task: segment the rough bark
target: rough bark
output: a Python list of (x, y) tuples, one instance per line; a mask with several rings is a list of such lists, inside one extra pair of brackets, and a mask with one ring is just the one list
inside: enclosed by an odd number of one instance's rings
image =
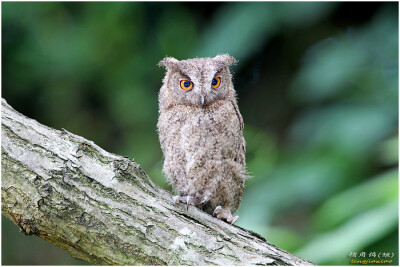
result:
[(170, 193), (156, 186), (134, 160), (107, 152), (90, 141), (64, 130), (60, 131), (47, 127), (15, 111), (2, 99), (2, 128), (1, 139), (2, 159), (1, 172), (2, 214), (15, 222), (25, 234), (36, 235), (65, 249), (73, 256), (95, 264), (148, 265), (312, 265), (312, 263), (289, 253), (269, 243), (256, 233), (223, 222), (190, 205), (188, 212), (184, 207), (173, 206)]

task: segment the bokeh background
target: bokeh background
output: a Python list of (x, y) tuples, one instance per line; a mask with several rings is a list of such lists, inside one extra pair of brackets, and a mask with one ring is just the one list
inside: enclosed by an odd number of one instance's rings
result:
[[(36, 2), (32, 3), (2, 2), (2, 96), (18, 111), (56, 129), (62, 128), (91, 140), (110, 152), (134, 158), (158, 185), (170, 189), (162, 175), (162, 156), (156, 131), (158, 111), (157, 95), (165, 71), (155, 65), (166, 55), (182, 59), (228, 53), (239, 60), (239, 64), (232, 68), (241, 112), (244, 117), (248, 172), (254, 177), (247, 182), (242, 203), (237, 213), (240, 217), (237, 225), (257, 232), (279, 247), (319, 264), (350, 264), (350, 253), (390, 252), (394, 253), (393, 264), (398, 263), (398, 3), (339, 3), (331, 2), (217, 3), (174, 3)], [(2, 218), (2, 264), (88, 264), (70, 256), (61, 249), (36, 237), (23, 236), (9, 220)]]

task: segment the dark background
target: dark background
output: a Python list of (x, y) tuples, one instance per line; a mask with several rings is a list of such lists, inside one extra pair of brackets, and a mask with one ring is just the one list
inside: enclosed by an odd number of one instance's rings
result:
[[(233, 69), (235, 89), (238, 93), (240, 110), (244, 118), (248, 170), (253, 178), (247, 181), (242, 203), (237, 213), (240, 217), (236, 224), (257, 232), (276, 245), (318, 264), (349, 264), (351, 252), (385, 252), (394, 253), (394, 265), (398, 260), (398, 3), (275, 2), (271, 3), (177, 3), (33, 2), (29, 3), (2, 2), (2, 97), (19, 112), (57, 129), (62, 128), (91, 140), (110, 152), (134, 158), (157, 184), (169, 189), (161, 172), (162, 156), (156, 131), (158, 111), (157, 97), (164, 71), (155, 65), (167, 55), (182, 59), (228, 53), (240, 61)], [(13, 224), (2, 217), (2, 264), (87, 264), (71, 257), (61, 249), (38, 238), (23, 236)]]

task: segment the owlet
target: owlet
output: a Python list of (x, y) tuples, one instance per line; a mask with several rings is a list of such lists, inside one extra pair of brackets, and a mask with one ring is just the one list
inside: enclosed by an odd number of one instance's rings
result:
[(174, 197), (174, 203), (181, 202), (194, 205), (223, 220), (233, 224), (239, 217), (231, 214), (237, 210), (241, 201), (244, 184), (246, 178), (245, 165), (245, 141), (243, 137), (243, 120), (238, 108), (235, 91), (232, 82), (232, 77), (229, 70), (229, 65), (236, 63), (235, 59), (228, 55), (219, 55), (213, 58), (197, 58), (179, 61), (171, 57), (164, 58), (159, 64), (167, 69), (159, 95), (159, 109), (158, 132), (164, 159), (163, 171), (178, 195)]

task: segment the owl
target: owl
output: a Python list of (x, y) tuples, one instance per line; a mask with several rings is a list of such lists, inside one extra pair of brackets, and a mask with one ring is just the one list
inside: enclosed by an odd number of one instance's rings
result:
[(244, 184), (246, 178), (245, 163), (245, 141), (243, 135), (243, 120), (238, 108), (236, 97), (229, 66), (237, 62), (234, 58), (226, 54), (213, 57), (188, 59), (180, 61), (169, 56), (159, 62), (159, 66), (163, 66), (167, 69), (159, 95), (159, 117), (157, 126), (161, 146), (164, 156), (163, 172), (166, 174), (166, 178), (178, 195), (173, 198), (174, 203), (179, 202), (194, 205), (224, 221), (232, 224), (240, 217), (232, 215), (238, 208), (241, 201)]

